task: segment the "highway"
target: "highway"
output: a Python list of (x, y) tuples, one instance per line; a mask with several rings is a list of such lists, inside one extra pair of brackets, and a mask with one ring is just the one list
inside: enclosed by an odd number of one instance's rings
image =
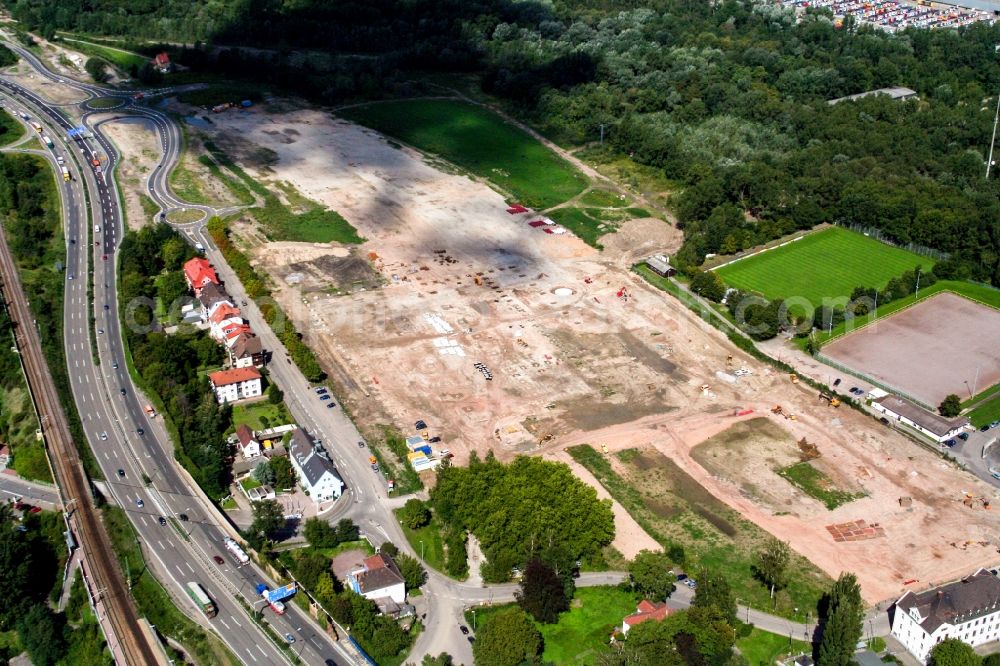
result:
[[(288, 661), (284, 653), (253, 622), (237, 597), (260, 610), (262, 603), (253, 590), (258, 582), (274, 585), (256, 566), (236, 567), (223, 548), (221, 539), (229, 533), (219, 513), (191, 488), (195, 483), (180, 470), (172, 458), (172, 447), (159, 419), (150, 420), (143, 410), (144, 403), (128, 375), (120, 329), (116, 293), (115, 252), (123, 234), (118, 195), (112, 175), (118, 159), (112, 143), (95, 130), (94, 139), (71, 142), (68, 149), (56, 148), (64, 156), (80, 154), (82, 168), (67, 158), (75, 179), (61, 188), (65, 202), (67, 247), (64, 342), (74, 398), (89, 442), (116, 502), (126, 511), (137, 532), (147, 559), (185, 613), (218, 633), (244, 664), (280, 664)], [(280, 635), (291, 634), (296, 640), (291, 649), (307, 663), (353, 664), (343, 647), (331, 640), (293, 604), (288, 604), (288, 613), (282, 617), (264, 609), (268, 621)], [(14, 83), (0, 78), (0, 88), (46, 128), (46, 133), (61, 144), (72, 125), (53, 105)], [(201, 582), (220, 610), (212, 621), (200, 615), (182, 590), (188, 580)], [(92, 360), (89, 316), (95, 316), (100, 365)], [(94, 301), (87, 298), (88, 259), (92, 259), (94, 270)], [(76, 83), (94, 95), (122, 94)], [(7, 45), (38, 68), (37, 60), (15, 45)], [(92, 218), (88, 221), (83, 189), (89, 193)], [(101, 161), (101, 175), (88, 166), (92, 158)], [(227, 564), (217, 566), (211, 556), (220, 554)], [(160, 515), (173, 518), (164, 527), (158, 523)], [(144, 473), (153, 481), (148, 487), (142, 481)], [(180, 513), (188, 517), (186, 523), (179, 520)]]

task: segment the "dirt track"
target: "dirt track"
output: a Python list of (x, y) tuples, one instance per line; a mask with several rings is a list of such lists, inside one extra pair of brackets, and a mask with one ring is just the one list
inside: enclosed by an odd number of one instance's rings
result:
[[(670, 457), (720, 499), (783, 540), (835, 578), (843, 569), (859, 572), (866, 600), (880, 600), (900, 593), (903, 580), (940, 581), (996, 561), (996, 512), (971, 511), (957, 502), (963, 489), (983, 496), (990, 489), (847, 408), (831, 410), (812, 393), (735, 351), (722, 335), (627, 269), (648, 253), (676, 250), (681, 234), (661, 222), (628, 222), (600, 254), (570, 235), (549, 235), (526, 225), (535, 215), (508, 215), (501, 197), (480, 183), (435, 169), (409, 150), (393, 147), (376, 134), (313, 111), (270, 114), (259, 112), (221, 115), (215, 122), (258, 177), (283, 181), (343, 214), (368, 241), (351, 252), (334, 245), (267, 244), (249, 227), (243, 228), (256, 264), (275, 276), (276, 296), (348, 391), (347, 401), (362, 423), (391, 422), (401, 427), (423, 418), (461, 462), (474, 450), (494, 449), (501, 458), (520, 452), (552, 452), (582, 442), (617, 450), (648, 444)], [(831, 511), (795, 490), (768, 466), (750, 466), (751, 479), (715, 478), (692, 458), (691, 448), (733, 425), (733, 411), (743, 406), (764, 415), (776, 403), (799, 415), (798, 421), (778, 421), (795, 441), (804, 436), (822, 450), (821, 468), (840, 485), (866, 490), (868, 497)], [(855, 519), (880, 523), (888, 536), (870, 541), (835, 544), (825, 525)], [(717, 377), (730, 355), (754, 374), (730, 383)], [(751, 500), (741, 489), (747, 484), (775, 485), (778, 498)], [(635, 534), (629, 553), (651, 544), (644, 535)], [(484, 362), (494, 377), (490, 382), (472, 365)], [(899, 497), (913, 497), (911, 510), (900, 508)], [(639, 527), (622, 519), (622, 535)], [(987, 540), (989, 546), (950, 546)]]

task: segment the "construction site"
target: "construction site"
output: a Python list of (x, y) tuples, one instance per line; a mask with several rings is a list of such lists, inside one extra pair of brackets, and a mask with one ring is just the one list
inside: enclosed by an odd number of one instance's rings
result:
[[(607, 453), (649, 446), (677, 463), (711, 494), (792, 547), (834, 578), (843, 570), (857, 571), (867, 601), (882, 601), (909, 587), (950, 579), (999, 560), (994, 490), (862, 414), (737, 351), (722, 334), (629, 269), (644, 256), (677, 250), (682, 233), (658, 219), (625, 222), (600, 253), (568, 233), (541, 233), (542, 213), (514, 208), (485, 184), (435, 167), (419, 155), (372, 132), (310, 109), (276, 114), (255, 110), (219, 115), (205, 133), (221, 144), (274, 153), (265, 167), (244, 166), (260, 182), (281, 182), (342, 214), (367, 241), (358, 247), (268, 241), (247, 216), (233, 227), (256, 267), (272, 276), (275, 296), (326, 366), (359, 425), (385, 423), (401, 427), (425, 418), (460, 464), (474, 451), (508, 458), (519, 453), (560, 455), (564, 447), (587, 443)], [(832, 510), (776, 472), (802, 459), (801, 439), (810, 443), (808, 461), (829, 483), (856, 497)], [(708, 460), (694, 449), (751, 419), (771, 425), (764, 435), (727, 438), (730, 454)]]

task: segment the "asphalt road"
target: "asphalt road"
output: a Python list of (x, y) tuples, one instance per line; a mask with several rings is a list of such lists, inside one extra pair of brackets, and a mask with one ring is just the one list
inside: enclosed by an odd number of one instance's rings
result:
[(26, 504), (39, 505), (48, 510), (53, 510), (59, 503), (58, 493), (54, 487), (36, 483), (18, 477), (0, 473), (0, 502), (18, 496)]

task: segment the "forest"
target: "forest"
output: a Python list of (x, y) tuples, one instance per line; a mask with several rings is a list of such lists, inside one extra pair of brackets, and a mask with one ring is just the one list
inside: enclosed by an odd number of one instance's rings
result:
[[(673, 183), (671, 202), (686, 238), (675, 262), (683, 268), (700, 264), (706, 254), (730, 254), (793, 231), (825, 222), (864, 224), (881, 230), (897, 242), (927, 246), (951, 255), (940, 274), (1000, 284), (1000, 200), (996, 177), (984, 178), (1000, 73), (995, 47), (1000, 41), (1000, 26), (975, 25), (957, 30), (907, 30), (891, 35), (847, 21), (839, 29), (823, 9), (800, 17), (774, 3), (728, 0), (712, 4), (674, 0), (557, 0), (550, 4), (504, 0), (338, 3), (247, 0), (208, 2), (191, 14), (189, 2), (5, 0), (15, 18), (44, 31), (69, 30), (109, 36), (274, 48), (263, 52), (197, 47), (177, 53), (181, 61), (232, 76), (251, 76), (329, 104), (364, 97), (422, 93), (420, 74), (446, 71), (474, 73), (482, 90), (565, 146), (594, 143), (605, 126), (605, 149), (657, 168)], [(882, 96), (830, 106), (833, 98), (886, 86), (906, 86), (918, 92), (918, 99), (900, 102)]]

